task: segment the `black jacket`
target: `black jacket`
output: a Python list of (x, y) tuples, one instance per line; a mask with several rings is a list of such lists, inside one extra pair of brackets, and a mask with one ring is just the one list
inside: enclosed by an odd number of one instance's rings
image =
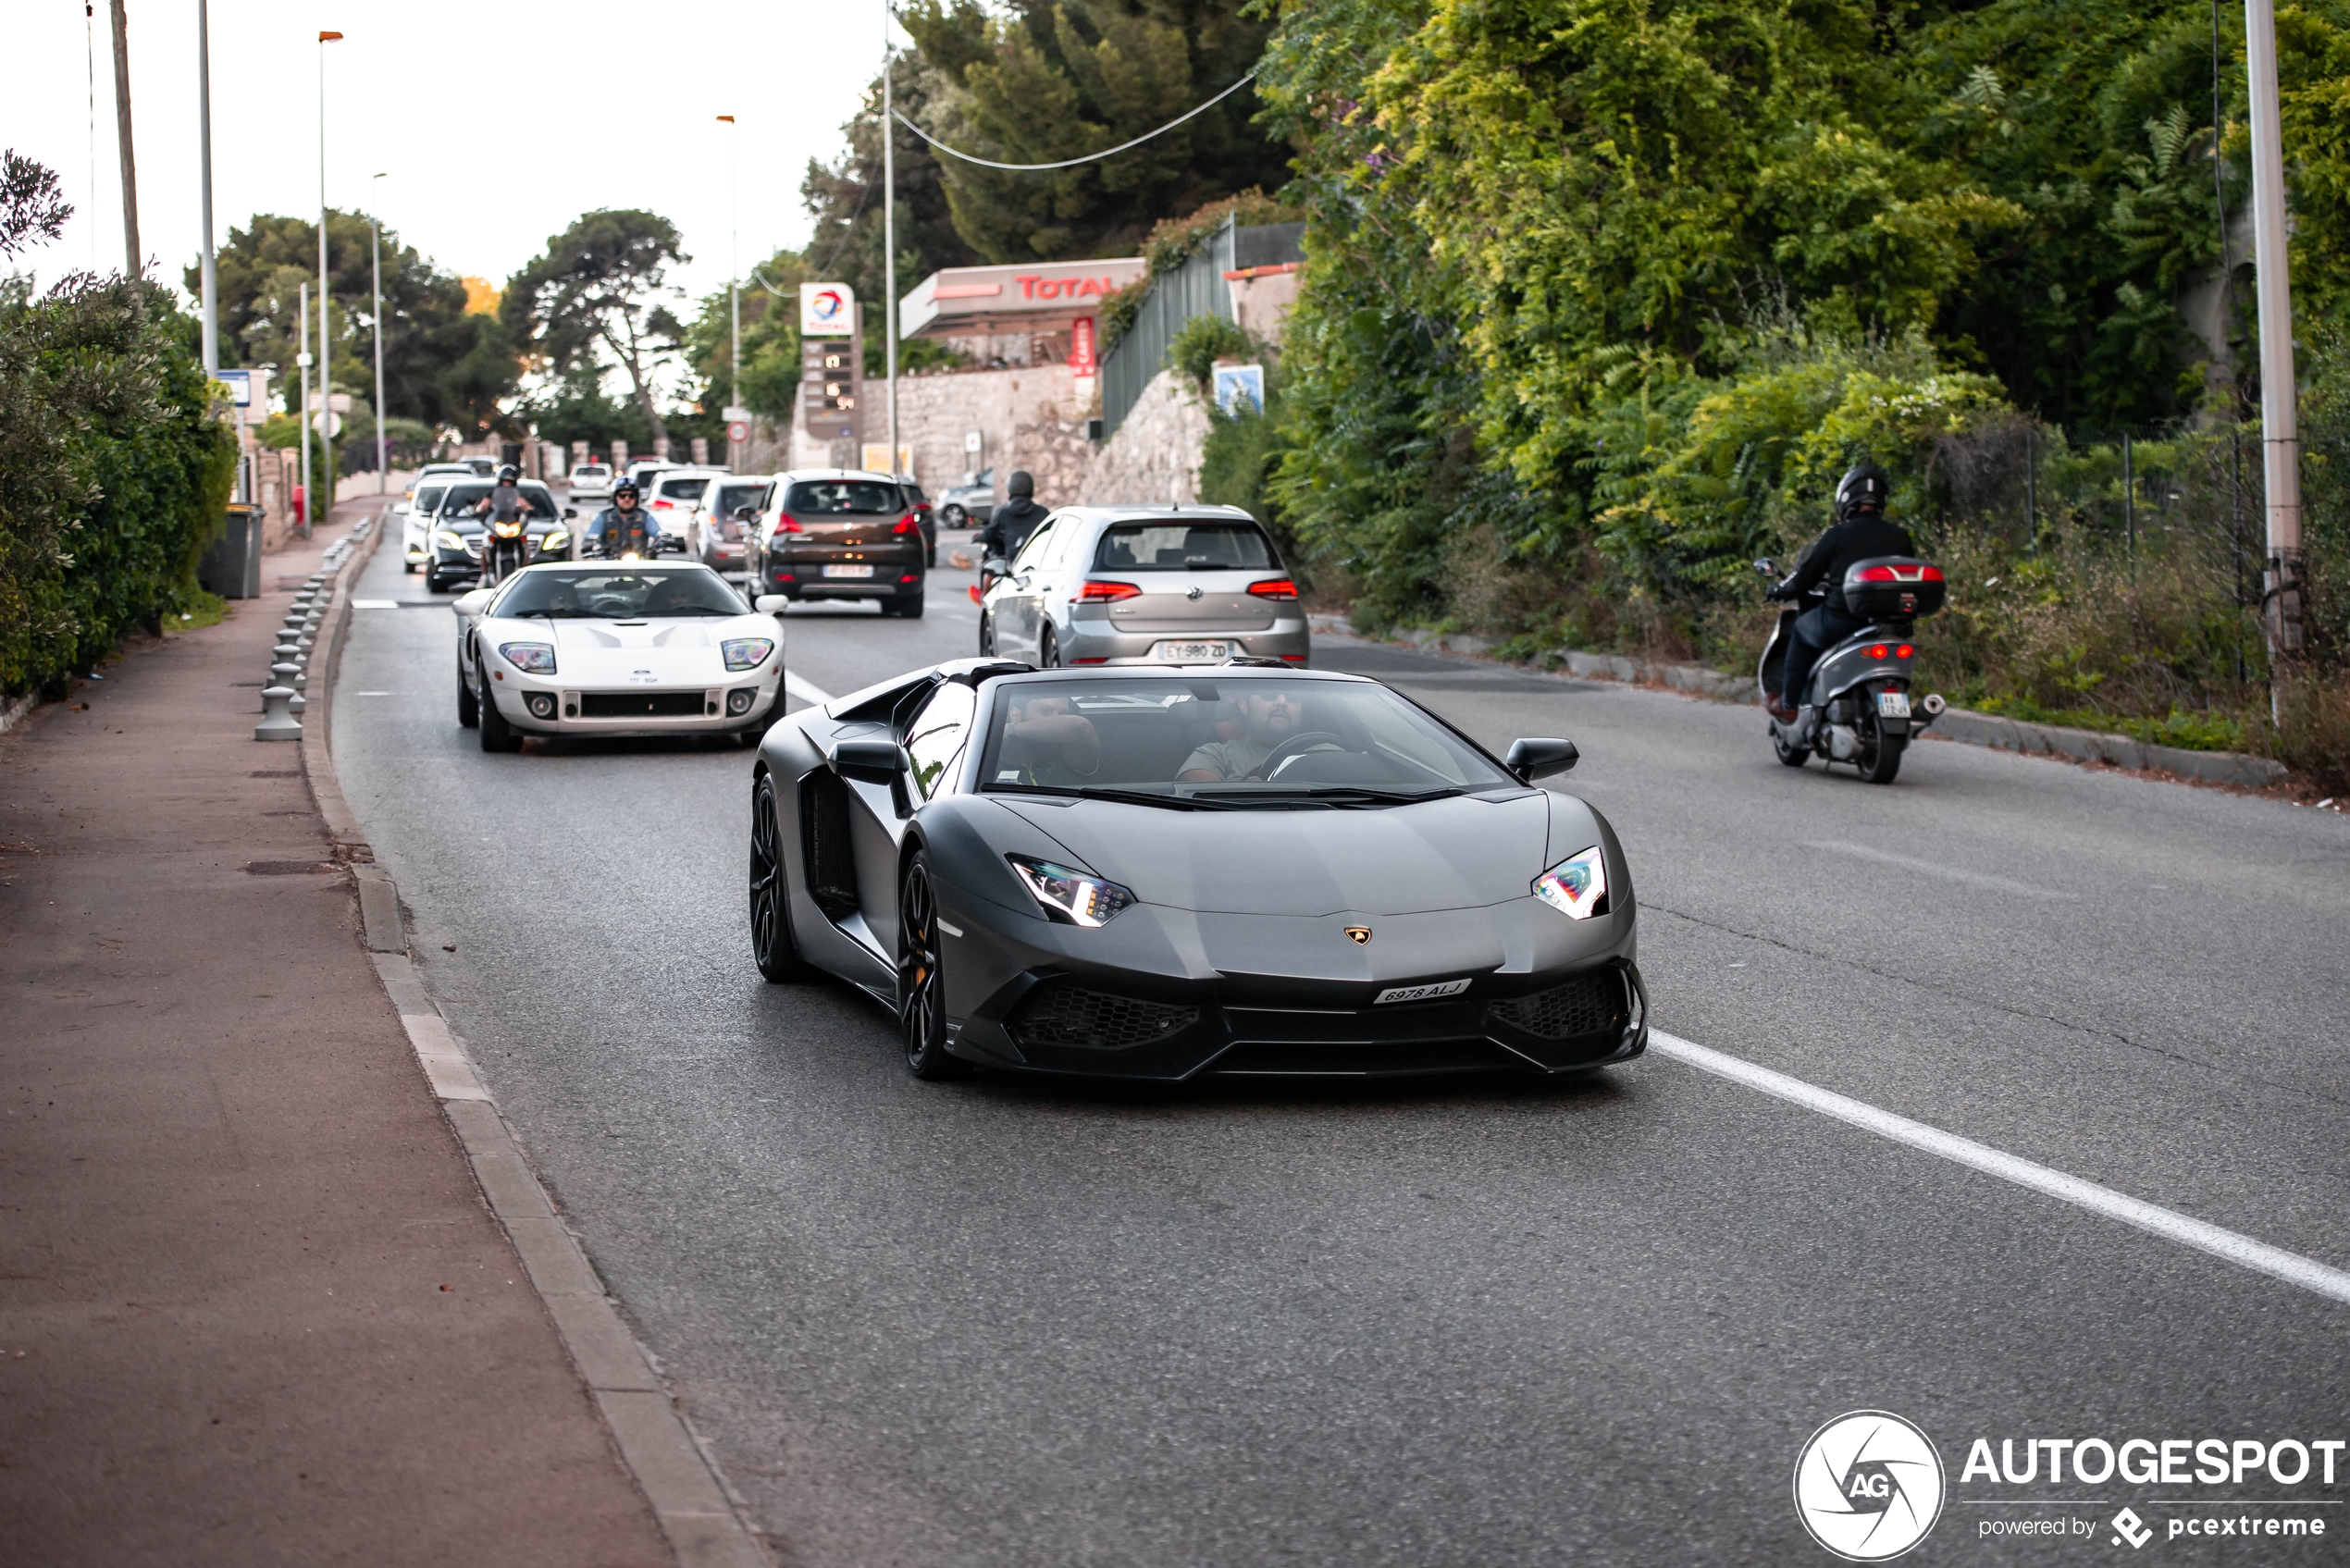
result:
[(1880, 516), (1863, 513), (1829, 527), (1811, 547), (1793, 574), (1775, 591), (1774, 598), (1798, 601), (1815, 586), (1826, 585), (1826, 603), (1848, 614), (1851, 613), (1841, 591), (1846, 570), (1856, 562), (1880, 557), (1914, 556), (1916, 547), (1906, 530)]
[(978, 540), (984, 556), (1000, 556), (1008, 562), (1015, 557), (1030, 537), (1049, 513), (1031, 498), (1012, 498), (994, 510), (989, 522), (979, 534)]

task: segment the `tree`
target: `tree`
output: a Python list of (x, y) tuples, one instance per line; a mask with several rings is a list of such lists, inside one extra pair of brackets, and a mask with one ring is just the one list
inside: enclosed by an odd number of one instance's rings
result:
[[(801, 256), (810, 267), (809, 279), (850, 283), (861, 300), (884, 299), (881, 96), (878, 77), (869, 88), (855, 117), (844, 127), (845, 151), (829, 167), (810, 159), (801, 188), (807, 210), (817, 218), (813, 234)], [(918, 139), (900, 126), (896, 127), (896, 228), (898, 286), (902, 295), (928, 274), (943, 267), (971, 265), (984, 259), (957, 232), (937, 157)], [(927, 115), (936, 77), (918, 56), (901, 55), (893, 59), (894, 106), (920, 122)]]
[[(382, 237), (386, 398), (390, 413), (479, 438), (504, 421), (501, 405), (513, 392), (520, 368), (492, 315), (468, 314), (466, 288), (386, 229)], [(222, 364), (229, 368), (276, 364), (280, 387), (290, 384), (301, 337), (300, 286), (315, 280), (316, 228), (309, 219), (258, 214), (217, 254)], [(337, 389), (373, 396), (371, 224), (365, 215), (328, 212), (331, 360)], [(192, 264), (183, 276), (191, 294), (200, 288), (200, 270)], [(315, 297), (308, 328), (317, 333)]]
[[(1154, 130), (1234, 84), (1257, 64), (1270, 30), (1260, 7), (1236, 0), (1019, 0), (1000, 14), (966, 0), (922, 0), (900, 14), (933, 79), (917, 120), (940, 140), (981, 156), (1006, 162), (1042, 163), (1094, 154)], [(999, 264), (1133, 253), (1156, 220), (1250, 187), (1275, 188), (1287, 178), (1289, 148), (1253, 123), (1263, 106), (1252, 86), (1170, 131), (1113, 158), (1051, 172), (996, 171), (949, 157), (937, 160), (955, 229), (983, 259)]]
[(9, 149), (0, 155), (0, 255), (17, 255), (35, 243), (57, 241), (73, 208), (63, 201), (56, 172)]
[(637, 403), (655, 440), (665, 438), (668, 431), (655, 401), (649, 377), (662, 357), (675, 349), (682, 328), (663, 300), (676, 291), (665, 284), (669, 265), (686, 260), (675, 227), (649, 211), (625, 209), (590, 212), (550, 241), (545, 253), (510, 278), (501, 303), (501, 318), (513, 342), (541, 358), (559, 376), (602, 364), (600, 351), (626, 374)]

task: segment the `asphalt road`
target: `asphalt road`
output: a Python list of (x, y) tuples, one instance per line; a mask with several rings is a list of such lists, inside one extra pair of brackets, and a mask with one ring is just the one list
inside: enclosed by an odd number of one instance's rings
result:
[[(2046, 1562), (2111, 1554), (2105, 1520), (2125, 1502), (2156, 1523), (2258, 1497), (2350, 1532), (2350, 1459), (2332, 1486), (1994, 1485), (1959, 1473), (1975, 1438), (2350, 1438), (2350, 1307), (1655, 1056), (1565, 1086), (1094, 1092), (907, 1079), (885, 1015), (844, 987), (767, 987), (750, 966), (742, 889), (750, 758), (735, 749), (612, 742), (487, 757), (454, 721), (453, 618), (431, 606), (361, 611), (334, 700), (341, 784), (413, 910), (426, 972), (588, 1249), (785, 1562), (797, 1564), (1509, 1564), (1828, 1561), (1798, 1526), (1789, 1479), (1806, 1437), (1846, 1410), (1896, 1411), (1938, 1442), (1952, 1501), (1911, 1562)], [(2344, 1068), (2350, 1039), (2350, 821), (2284, 805), (1937, 743), (1918, 746), (1890, 789), (1776, 763), (1754, 710), (1324, 640), (1317, 661), (1387, 678), (1497, 747), (1520, 733), (1572, 735), (1587, 759), (1566, 784), (1614, 819), (1639, 879), (1653, 1023), (1676, 1035), (2339, 1267), (2350, 1266)], [(835, 694), (975, 645), (964, 575), (942, 570), (921, 623), (804, 606), (785, 618), (789, 669)], [(2336, 1561), (2336, 1541), (2157, 1541), (2165, 1562)], [(1984, 1534), (1986, 1522), (2072, 1515), (2097, 1527), (2064, 1540)], [(426, 601), (386, 550), (361, 596)]]

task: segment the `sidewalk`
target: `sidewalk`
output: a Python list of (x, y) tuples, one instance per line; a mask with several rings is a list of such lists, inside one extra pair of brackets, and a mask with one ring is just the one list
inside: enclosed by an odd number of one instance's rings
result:
[(439, 1564), (652, 1565), (673, 1562), (654, 1519), (476, 1182), (362, 945), (351, 877), (334, 865), (293, 745), (255, 744), (259, 680), (287, 601), (330, 539), (377, 502), (344, 504), (314, 543), (264, 561), (263, 595), (217, 627), (141, 648), (0, 740), (0, 1562), (53, 1565)]

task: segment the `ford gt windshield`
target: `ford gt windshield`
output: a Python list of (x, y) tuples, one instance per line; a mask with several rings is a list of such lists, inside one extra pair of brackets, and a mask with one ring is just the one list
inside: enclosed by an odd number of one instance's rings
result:
[(984, 792), (1096, 797), (1181, 809), (1376, 808), (1487, 789), (1521, 787), (1517, 781), (1416, 706), (1384, 687), (1367, 683), (1273, 677), (1218, 679), (1204, 677), (1013, 681), (1000, 684), (980, 776)]
[(749, 613), (749, 608), (721, 577), (706, 569), (637, 571), (623, 567), (583, 566), (574, 570), (533, 571), (520, 574), (491, 612), (497, 616), (626, 620), (670, 617), (736, 616)]

